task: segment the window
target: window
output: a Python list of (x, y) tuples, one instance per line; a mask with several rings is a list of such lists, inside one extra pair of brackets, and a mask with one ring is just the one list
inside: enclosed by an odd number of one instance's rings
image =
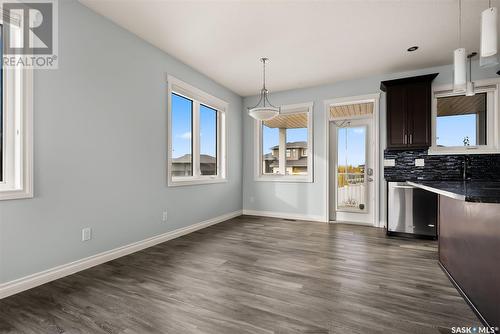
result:
[[(0, 200), (6, 200), (33, 197), (32, 152), (33, 143), (32, 134), (32, 121), (33, 117), (32, 106), (32, 69), (23, 69), (20, 65), (14, 68), (8, 68), (0, 67), (0, 86), (1, 90), (0, 117)], [(21, 39), (22, 37), (19, 27), (10, 26), (11, 40)], [(0, 37), (3, 46), (3, 33), (6, 26), (0, 23)]]
[(498, 139), (495, 134), (495, 128), (497, 128), (498, 118), (497, 111), (495, 109), (497, 94), (496, 86), (485, 86), (476, 88), (476, 94), (472, 96), (466, 96), (462, 94), (456, 94), (449, 92), (438, 92), (434, 94), (433, 113), (433, 142), (432, 146), (429, 150), (430, 153), (440, 154), (453, 153), (457, 154), (479, 152), (477, 153), (494, 152), (498, 150)]
[(436, 145), (440, 147), (447, 147), (470, 146), (487, 145), (486, 135), (487, 131), (486, 123), (487, 115), (487, 93), (479, 93), (473, 96), (453, 96), (438, 98), (437, 104), (436, 135)]
[(227, 103), (185, 83), (169, 75), (168, 82), (169, 106), (168, 110), (169, 128), (169, 148), (168, 185), (172, 186), (224, 182), (226, 177), (225, 113), (227, 109)]
[(307, 152), (312, 149), (312, 103), (286, 106), (282, 106), (280, 114), (272, 119), (265, 121), (256, 121), (256, 137), (258, 141), (256, 148), (256, 179), (262, 181), (312, 182), (313, 178), (312, 161), (313, 163), (313, 155)]

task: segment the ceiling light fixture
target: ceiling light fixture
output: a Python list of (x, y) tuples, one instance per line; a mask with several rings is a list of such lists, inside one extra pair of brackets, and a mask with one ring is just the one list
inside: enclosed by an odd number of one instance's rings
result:
[(270, 103), (268, 98), (269, 92), (266, 87), (266, 78), (265, 67), (266, 63), (269, 59), (264, 57), (260, 59), (263, 64), (263, 86), (260, 92), (260, 98), (257, 104), (253, 107), (248, 109), (249, 115), (257, 120), (269, 120), (280, 114), (280, 108), (274, 106)]
[(488, 9), (484, 10), (481, 15), (481, 36), (480, 59), (480, 66), (483, 67), (495, 66), (499, 63), (498, 59), (497, 40), (498, 37), (497, 32), (497, 8), (491, 6), (491, 0), (489, 0), (489, 5)]
[(419, 47), (417, 46), (413, 46), (411, 47), (410, 47), (406, 50), (409, 52), (413, 52), (417, 50), (418, 50)]
[(459, 47), (454, 52), (454, 61), (453, 84), (453, 91), (457, 93), (464, 93), (466, 90), (466, 74), (467, 70), (466, 61), (466, 52), (465, 48), (460, 47), (462, 43), (461, 33), (462, 19), (462, 1), (458, 0), (459, 14), (459, 18), (458, 22), (459, 30), (458, 32), (459, 36)]

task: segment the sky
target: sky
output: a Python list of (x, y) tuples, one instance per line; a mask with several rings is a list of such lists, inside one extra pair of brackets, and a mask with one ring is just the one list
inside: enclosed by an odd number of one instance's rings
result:
[[(192, 101), (188, 99), (172, 93), (172, 157), (177, 158), (186, 154), (191, 154), (192, 141), (191, 137), (192, 117), (191, 113), (192, 107)], [(216, 147), (216, 135), (217, 115), (214, 109), (201, 105), (200, 108), (200, 153), (215, 157)]]
[(469, 145), (476, 145), (476, 114), (469, 114), (467, 115), (445, 116), (437, 117), (437, 145), (446, 146), (462, 146), (464, 145), (463, 141), (465, 136), (469, 136)]
[[(270, 128), (264, 125), (262, 134), (263, 136), (263, 153), (266, 154), (271, 153), (271, 148), (279, 144), (279, 128)], [(307, 128), (299, 128), (295, 129), (286, 129), (286, 140), (288, 143), (292, 142), (303, 141), (307, 141)]]
[(366, 129), (363, 125), (363, 127), (354, 127), (338, 128), (338, 165), (348, 165), (357, 166), (365, 164), (366, 151)]

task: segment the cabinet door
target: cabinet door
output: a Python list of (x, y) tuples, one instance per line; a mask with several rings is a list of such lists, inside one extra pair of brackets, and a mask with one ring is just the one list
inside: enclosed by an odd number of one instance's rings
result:
[(387, 93), (387, 148), (402, 148), (407, 146), (406, 135), (407, 120), (406, 111), (406, 88), (403, 86), (394, 86), (388, 88)]
[(431, 98), (430, 83), (416, 83), (408, 86), (406, 93), (408, 136), (408, 147), (430, 147), (431, 135), (430, 131), (431, 127)]

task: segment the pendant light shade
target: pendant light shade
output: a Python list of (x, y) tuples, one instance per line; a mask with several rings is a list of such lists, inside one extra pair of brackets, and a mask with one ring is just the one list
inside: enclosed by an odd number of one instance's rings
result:
[(261, 107), (253, 108), (249, 110), (249, 115), (255, 119), (265, 121), (263, 120), (268, 120), (273, 118), (279, 114), (279, 108), (273, 107), (268, 107)]
[(459, 48), (454, 51), (454, 62), (453, 85), (453, 91), (457, 93), (462, 93), (466, 91), (466, 72), (467, 74), (466, 52), (465, 48)]
[(467, 82), (465, 95), (468, 96), (474, 96), (475, 94), (475, 87), (474, 82), (468, 81), (470, 82)]
[(263, 87), (260, 92), (260, 98), (257, 104), (253, 108), (248, 108), (248, 112), (250, 116), (257, 120), (263, 121), (271, 119), (280, 114), (280, 108), (274, 106), (270, 103), (268, 98), (269, 92), (266, 87), (266, 80), (265, 65), (269, 58), (261, 58), (263, 65)]
[(497, 65), (499, 63), (498, 58), (498, 53), (497, 46), (498, 42), (497, 27), (497, 7), (490, 7), (482, 12), (481, 17), (481, 35), (480, 58), (480, 66), (484, 67), (493, 66)]

